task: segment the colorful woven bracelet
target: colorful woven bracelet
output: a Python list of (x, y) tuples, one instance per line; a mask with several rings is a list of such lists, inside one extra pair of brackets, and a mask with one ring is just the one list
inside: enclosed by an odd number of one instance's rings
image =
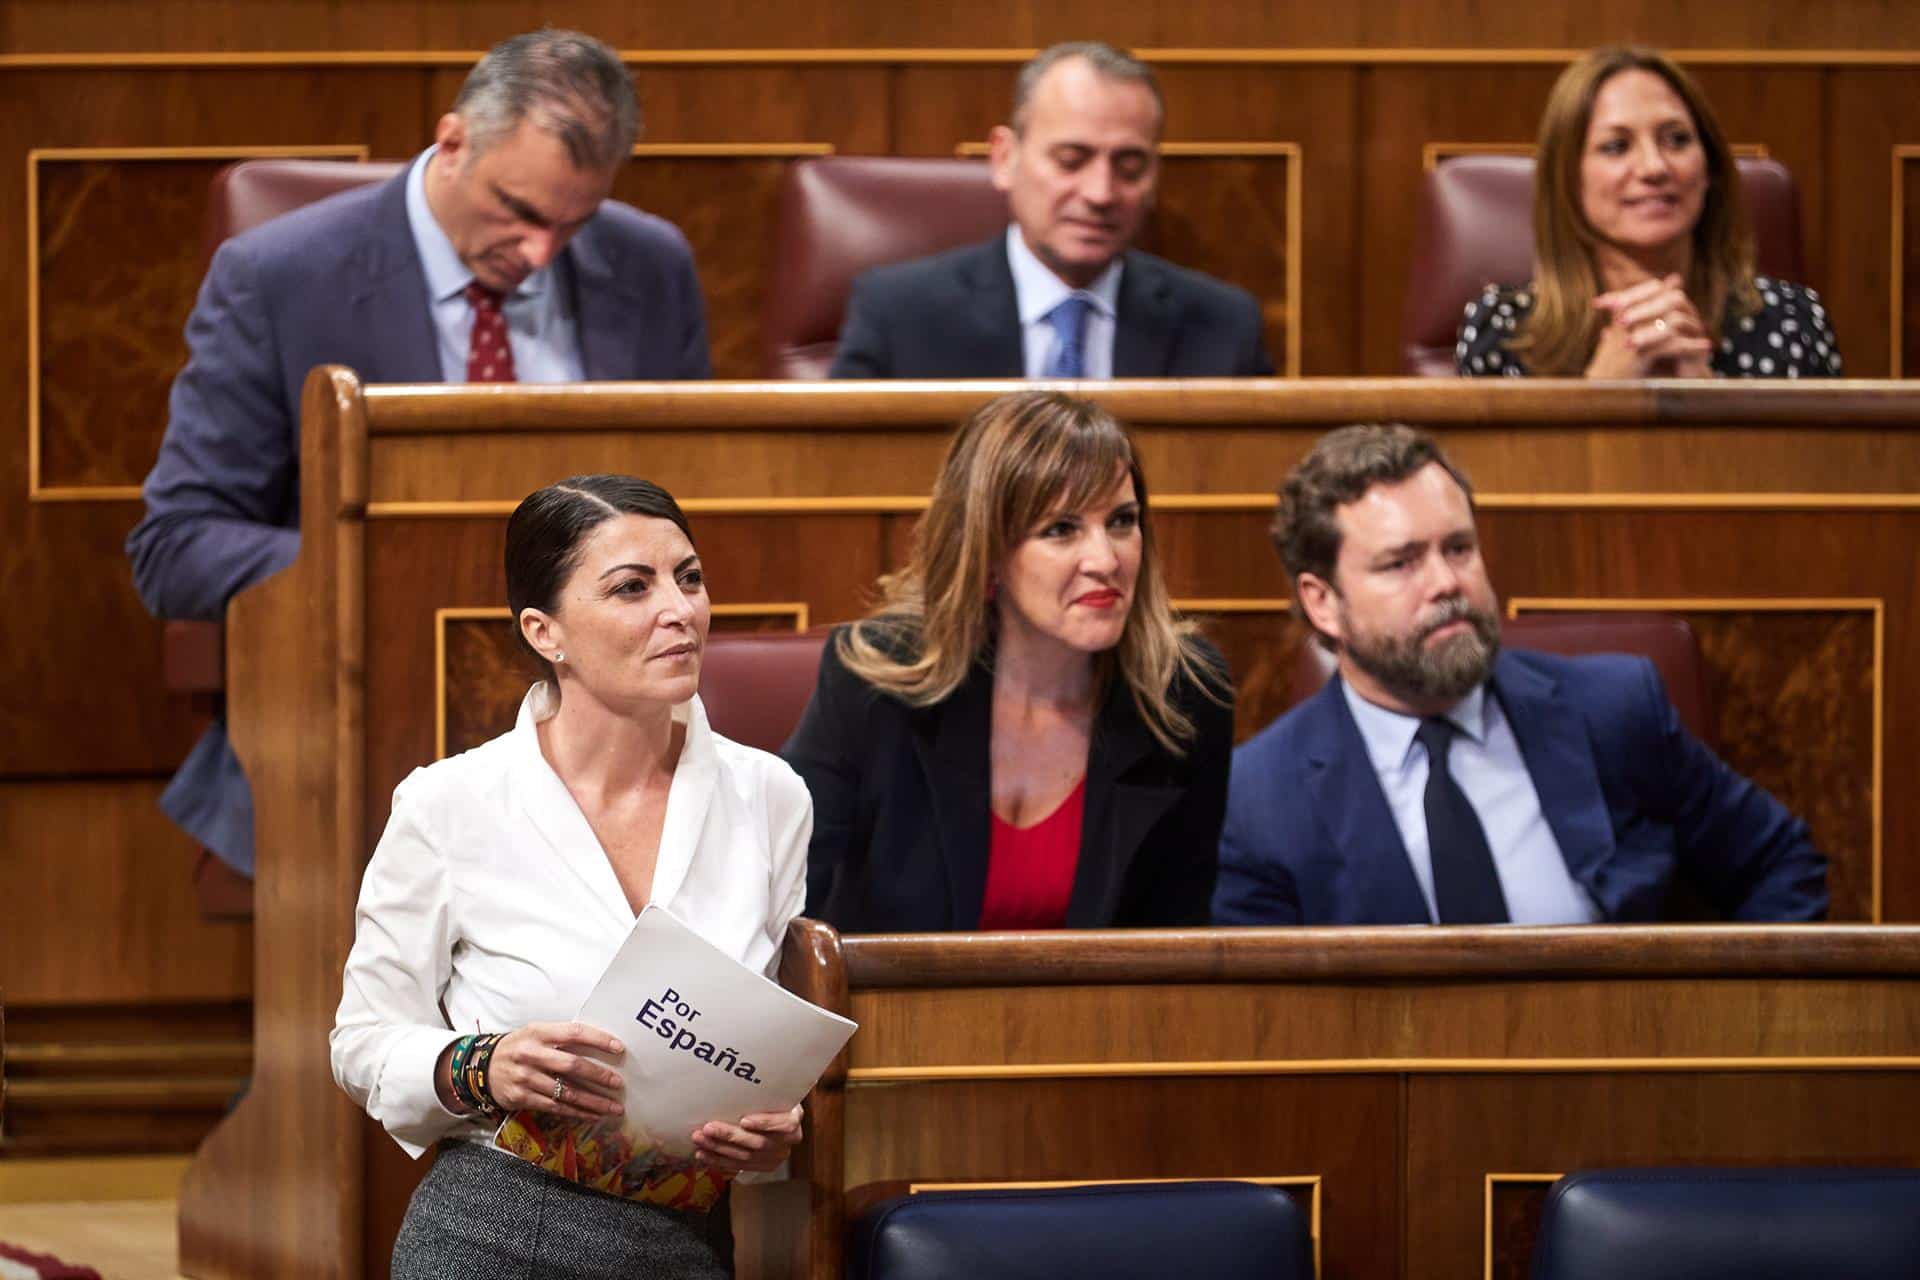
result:
[(492, 1096), (489, 1077), (489, 1067), (494, 1050), (504, 1037), (504, 1033), (493, 1033), (476, 1037), (474, 1045), (464, 1064), (464, 1069), (456, 1085), (456, 1091), (470, 1107), (489, 1117), (497, 1117), (503, 1114), (503, 1110)]

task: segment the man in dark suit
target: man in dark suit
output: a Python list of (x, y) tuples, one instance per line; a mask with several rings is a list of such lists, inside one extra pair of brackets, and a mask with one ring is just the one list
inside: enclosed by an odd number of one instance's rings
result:
[(1819, 919), (1827, 910), (1825, 864), (1801, 822), (1686, 732), (1649, 661), (1615, 654), (1573, 658), (1499, 649), (1498, 605), (1479, 552), (1470, 486), (1428, 436), (1405, 427), (1364, 426), (1331, 432), (1285, 481), (1273, 532), (1303, 616), (1339, 661), (1334, 680), (1235, 751), (1214, 905), (1215, 921), (1228, 924), (1572, 923), (1658, 920), (1679, 872), (1729, 918), (1751, 921)]
[(1011, 124), (994, 128), (990, 141), (993, 184), (1007, 194), (1013, 221), (1005, 234), (979, 245), (869, 271), (855, 281), (831, 375), (836, 378), (1111, 377), (1255, 376), (1272, 374), (1258, 302), (1245, 291), (1130, 248), (1149, 209), (1158, 182), (1163, 103), (1151, 68), (1104, 43), (1056, 44), (1024, 66), (1017, 81)]
[[(579, 33), (545, 30), (505, 41), (480, 60), (437, 129), (435, 144), (393, 180), (331, 197), (235, 237), (217, 250), (188, 325), (189, 361), (172, 386), (166, 436), (145, 485), (146, 515), (126, 541), (136, 586), (149, 611), (167, 618), (218, 619), (233, 594), (290, 564), (298, 551), (298, 409), (304, 377), (318, 363), (346, 363), (368, 382), (550, 381), (701, 378), (710, 374), (702, 298), (685, 238), (669, 223), (605, 198), (639, 128), (632, 80), (611, 48)], [(251, 795), (220, 724), (199, 742), (161, 800), (168, 815), (237, 872), (252, 873)]]

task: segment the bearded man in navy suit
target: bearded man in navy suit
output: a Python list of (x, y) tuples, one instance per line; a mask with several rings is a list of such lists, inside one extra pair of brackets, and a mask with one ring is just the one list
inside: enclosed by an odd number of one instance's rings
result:
[(1428, 435), (1400, 426), (1356, 426), (1328, 434), (1283, 485), (1273, 533), (1303, 617), (1338, 659), (1337, 677), (1235, 751), (1214, 902), (1214, 919), (1222, 924), (1561, 923), (1658, 920), (1679, 875), (1729, 918), (1745, 921), (1814, 921), (1827, 913), (1825, 866), (1803, 823), (1685, 731), (1650, 661), (1616, 654), (1569, 658), (1501, 649), (1497, 601), (1480, 554), (1470, 485)]
[[(633, 81), (613, 49), (581, 33), (549, 29), (504, 40), (477, 64), (436, 129), (435, 144), (392, 180), (317, 202), (230, 239), (216, 252), (186, 329), (190, 359), (173, 384), (164, 443), (143, 488), (147, 514), (126, 541), (136, 587), (151, 613), (164, 618), (219, 619), (233, 594), (290, 564), (298, 551), (298, 412), (305, 375), (317, 364), (348, 364), (368, 383), (705, 378), (710, 375), (704, 306), (687, 242), (672, 224), (606, 198), (640, 126)], [(160, 802), (170, 817), (236, 871), (251, 875), (253, 836), (250, 790), (219, 723), (195, 747)]]
[(1055, 44), (1024, 65), (1017, 79), (1010, 124), (996, 127), (989, 138), (993, 185), (1006, 194), (1013, 220), (1005, 232), (987, 242), (865, 272), (854, 283), (830, 377), (839, 378), (1084, 378), (1272, 375), (1258, 302), (1246, 291), (1131, 248), (1153, 201), (1160, 173), (1159, 144), (1165, 110), (1152, 68), (1124, 52), (1094, 41)]

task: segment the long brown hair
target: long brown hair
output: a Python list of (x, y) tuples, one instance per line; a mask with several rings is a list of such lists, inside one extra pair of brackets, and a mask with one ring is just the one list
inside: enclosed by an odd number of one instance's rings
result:
[(1692, 256), (1685, 288), (1709, 334), (1717, 334), (1726, 308), (1748, 315), (1760, 308), (1755, 284), (1753, 238), (1741, 197), (1738, 170), (1724, 134), (1700, 87), (1681, 67), (1653, 49), (1613, 45), (1589, 52), (1563, 71), (1550, 94), (1541, 121), (1537, 149), (1533, 225), (1536, 260), (1533, 308), (1511, 346), (1537, 375), (1576, 375), (1582, 371), (1595, 348), (1604, 320), (1590, 304), (1601, 290), (1593, 250), (1599, 238), (1583, 212), (1581, 167), (1595, 100), (1605, 82), (1623, 71), (1644, 70), (1660, 77), (1686, 105), (1705, 153), (1708, 183), (1702, 210), (1692, 232)]
[(1124, 680), (1143, 721), (1166, 749), (1183, 755), (1196, 730), (1169, 694), (1178, 676), (1219, 698), (1220, 677), (1197, 655), (1194, 624), (1175, 618), (1158, 564), (1146, 486), (1133, 445), (1119, 422), (1093, 402), (1046, 390), (1003, 395), (985, 404), (961, 425), (950, 444), (927, 511), (915, 529), (908, 565), (880, 581), (882, 603), (866, 620), (840, 634), (837, 655), (850, 672), (915, 707), (936, 704), (951, 696), (992, 644), (994, 612), (987, 603), (993, 572), (1042, 519), (1058, 510), (1080, 508), (1105, 493), (1123, 466), (1132, 479), (1140, 508), (1141, 560), (1129, 613), (1116, 648), (1094, 656), (1096, 688), (1104, 690), (1115, 675)]

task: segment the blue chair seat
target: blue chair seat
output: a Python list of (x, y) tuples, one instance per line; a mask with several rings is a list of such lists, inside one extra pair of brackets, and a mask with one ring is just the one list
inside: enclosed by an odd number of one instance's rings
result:
[(1549, 1194), (1533, 1259), (1533, 1280), (1797, 1280), (1832, 1277), (1850, 1280), (1911, 1280), (1920, 1274), (1920, 1170), (1871, 1170), (1824, 1168), (1672, 1168), (1587, 1170), (1562, 1179)]
[(1311, 1232), (1293, 1199), (1277, 1188), (1241, 1182), (1180, 1182), (1105, 1185), (1026, 1191), (935, 1192), (894, 1198), (873, 1206), (853, 1227), (845, 1275), (853, 1280), (1127, 1280), (1131, 1278), (1205, 1277), (1209, 1280), (1313, 1280)]

